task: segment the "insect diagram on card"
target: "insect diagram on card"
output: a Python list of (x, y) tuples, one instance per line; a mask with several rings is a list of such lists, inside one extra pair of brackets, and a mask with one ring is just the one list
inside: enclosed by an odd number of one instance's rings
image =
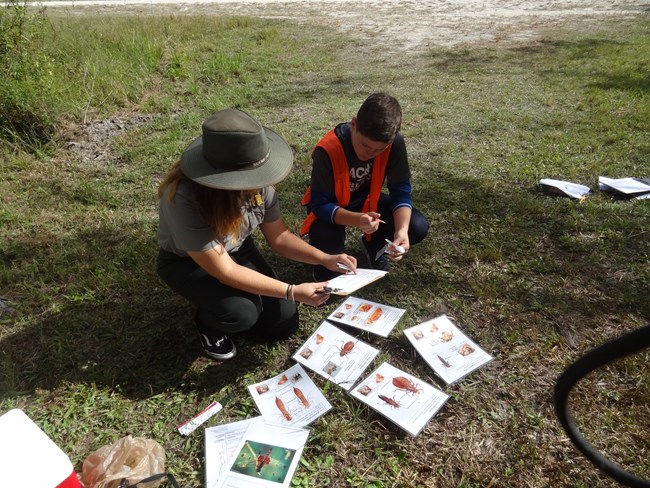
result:
[(310, 406), (310, 402), (309, 401), (304, 394), (299, 388), (295, 387), (293, 387), (293, 391), (296, 396), (300, 401), (304, 407), (308, 408)]
[(437, 356), (441, 363), (445, 368), (449, 368), (451, 367), (451, 363), (440, 355), (437, 355)]
[(421, 388), (411, 380), (407, 378), (402, 376), (392, 378), (392, 384), (400, 391), (406, 392), (408, 394), (417, 395), (424, 390)]
[(285, 406), (283, 401), (278, 397), (275, 398), (275, 403), (277, 407), (280, 411), (282, 415), (287, 421), (291, 421), (293, 417), (292, 416), (289, 412)]
[(394, 398), (390, 398), (384, 395), (380, 394), (377, 396), (386, 403), (392, 408), (400, 408), (400, 405)]
[(355, 346), (355, 344), (353, 341), (350, 341), (346, 342), (340, 346), (335, 345), (329, 346), (336, 348), (340, 357), (344, 357), (352, 353)]

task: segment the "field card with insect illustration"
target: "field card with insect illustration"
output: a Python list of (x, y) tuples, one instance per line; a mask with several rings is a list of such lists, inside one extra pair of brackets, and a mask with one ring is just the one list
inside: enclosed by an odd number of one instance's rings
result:
[(323, 321), (316, 330), (305, 342), (293, 356), (293, 359), (325, 378), (348, 391), (374, 359), (379, 351), (375, 348), (359, 340), (336, 327), (328, 321)]
[(295, 365), (276, 376), (256, 384), (249, 385), (248, 388), (262, 416), (266, 421), (284, 425), (302, 427), (307, 425), (331, 409), (331, 405), (300, 364)]
[(385, 362), (349, 392), (353, 397), (361, 401), (415, 437), (445, 403), (449, 396), (431, 385), (424, 382), (412, 375)]
[(397, 308), (354, 297), (349, 297), (329, 315), (328, 320), (363, 330), (384, 337), (388, 336), (405, 312), (404, 309)]
[(491, 361), (493, 357), (468, 338), (445, 314), (427, 321), (403, 331), (407, 338), (416, 350), (428, 364), (447, 384), (451, 384)]

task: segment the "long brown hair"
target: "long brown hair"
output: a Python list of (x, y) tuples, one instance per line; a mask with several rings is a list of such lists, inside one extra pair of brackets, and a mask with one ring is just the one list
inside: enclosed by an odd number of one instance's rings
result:
[(163, 198), (164, 190), (168, 187), (167, 199), (173, 204), (177, 188), (181, 181), (186, 180), (192, 184), (194, 197), (200, 214), (221, 242), (230, 234), (236, 241), (240, 236), (240, 229), (243, 218), (241, 209), (242, 205), (253, 197), (260, 190), (231, 190), (215, 189), (192, 182), (182, 171), (178, 160), (164, 178), (158, 189), (158, 197)]

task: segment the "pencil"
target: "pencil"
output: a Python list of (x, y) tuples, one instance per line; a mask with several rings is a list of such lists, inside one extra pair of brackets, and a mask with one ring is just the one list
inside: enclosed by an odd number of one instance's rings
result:
[(323, 287), (325, 288), (319, 289), (314, 291), (315, 294), (328, 294), (335, 293), (342, 290), (339, 288)]
[(386, 224), (386, 222), (380, 219), (378, 219), (381, 224)]

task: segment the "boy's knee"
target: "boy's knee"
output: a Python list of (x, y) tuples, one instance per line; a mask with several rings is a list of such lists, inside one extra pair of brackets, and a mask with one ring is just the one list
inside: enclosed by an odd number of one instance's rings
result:
[(412, 219), (409, 228), (409, 238), (410, 244), (416, 244), (424, 240), (428, 233), (430, 227), (428, 221), (422, 216), (418, 214), (417, 218)]

